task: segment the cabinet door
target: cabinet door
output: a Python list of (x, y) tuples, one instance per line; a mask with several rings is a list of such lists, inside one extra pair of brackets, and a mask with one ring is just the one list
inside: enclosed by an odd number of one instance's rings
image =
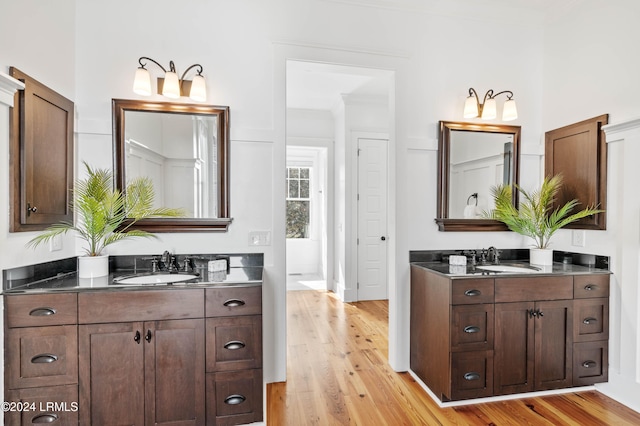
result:
[(63, 221), (73, 221), (73, 215), (69, 207), (73, 186), (73, 141), (74, 103), (12, 66), (9, 74), (25, 83), (25, 90), (16, 92), (16, 101), (12, 116), (12, 139), (10, 149), (12, 161), (11, 174), (12, 179), (11, 192), (12, 203), (10, 227), (11, 232), (40, 230), (51, 224)]
[(572, 325), (573, 321), (572, 310), (572, 300), (536, 302), (535, 331), (535, 390), (545, 390), (569, 387), (572, 385), (572, 353), (573, 347), (572, 343), (573, 334)]
[(534, 309), (534, 304), (529, 302), (519, 302), (517, 303), (499, 303), (495, 305), (494, 376), (494, 385), (495, 395), (508, 394), (533, 391), (534, 380), (534, 328), (535, 324), (530, 314)]
[(142, 322), (130, 323), (79, 325), (79, 403), (80, 425), (144, 425), (144, 346)]
[(145, 408), (147, 425), (170, 425), (175, 426), (204, 425), (205, 419), (205, 368), (204, 319), (192, 319), (188, 320), (173, 320), (149, 322), (144, 323), (145, 391), (146, 395)]

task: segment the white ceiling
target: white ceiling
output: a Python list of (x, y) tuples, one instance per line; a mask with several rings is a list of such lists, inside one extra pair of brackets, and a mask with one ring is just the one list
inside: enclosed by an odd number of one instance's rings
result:
[(389, 92), (392, 76), (391, 71), (319, 63), (295, 61), (287, 61), (287, 108), (330, 110), (336, 106), (342, 95), (376, 96), (387, 97)]
[[(346, 95), (377, 96), (388, 96), (393, 74), (389, 71), (298, 61), (287, 61), (287, 107), (300, 109), (331, 110), (337, 105), (341, 96)], [(498, 10), (511, 18), (526, 15), (539, 22), (552, 20), (583, 0), (382, 0), (324, 0), (335, 2), (355, 4), (368, 7), (373, 7), (428, 11), (442, 11), (445, 7), (449, 12), (469, 17), (469, 13), (479, 19), (484, 19), (476, 13), (480, 10), (486, 13)], [(469, 7), (456, 8), (465, 5)]]

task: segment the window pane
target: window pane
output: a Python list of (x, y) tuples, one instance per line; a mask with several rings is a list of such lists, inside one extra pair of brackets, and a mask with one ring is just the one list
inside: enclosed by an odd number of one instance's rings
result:
[(287, 227), (286, 238), (308, 238), (309, 216), (309, 201), (287, 201)]
[(300, 180), (300, 197), (298, 198), (310, 198), (309, 191), (309, 180)]
[(294, 178), (298, 178), (299, 176), (299, 168), (289, 168), (289, 177)]
[(310, 171), (310, 169), (308, 168), (301, 168), (300, 171), (300, 178), (309, 179)]
[(297, 180), (290, 180), (289, 183), (289, 198), (299, 198), (299, 181)]

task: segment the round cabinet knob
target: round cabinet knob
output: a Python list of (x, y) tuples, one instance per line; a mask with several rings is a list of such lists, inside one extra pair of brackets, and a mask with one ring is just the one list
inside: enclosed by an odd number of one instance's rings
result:
[(385, 241), (386, 239), (385, 235), (384, 237), (383, 235), (381, 238), (382, 241)]

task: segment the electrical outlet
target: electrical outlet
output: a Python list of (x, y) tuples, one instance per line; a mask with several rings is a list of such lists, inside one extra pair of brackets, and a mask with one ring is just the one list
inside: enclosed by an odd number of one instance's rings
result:
[(253, 231), (249, 233), (249, 246), (267, 246), (271, 245), (270, 236), (270, 231)]
[(578, 247), (585, 247), (585, 242), (586, 234), (585, 230), (572, 230), (572, 245)]
[(51, 252), (58, 251), (62, 249), (62, 239), (61, 235), (55, 235), (50, 241), (50, 250)]

